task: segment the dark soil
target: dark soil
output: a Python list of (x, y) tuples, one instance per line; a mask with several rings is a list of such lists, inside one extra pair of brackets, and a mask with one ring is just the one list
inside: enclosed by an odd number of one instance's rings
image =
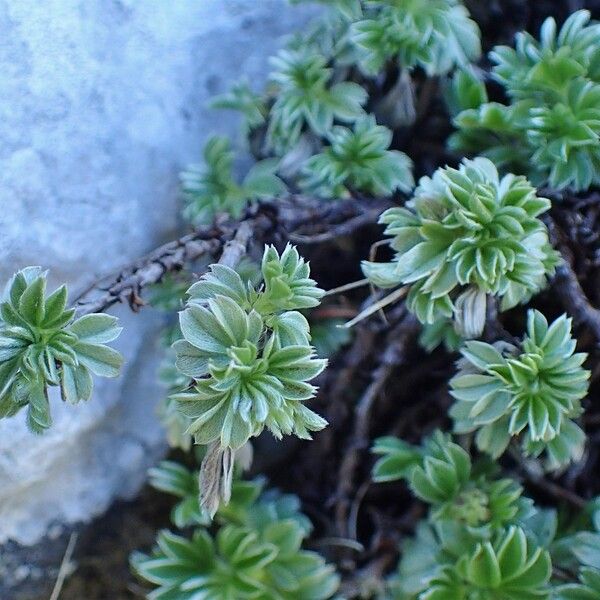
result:
[(144, 589), (131, 573), (129, 566), (129, 555), (136, 550), (148, 550), (154, 542), (157, 530), (169, 526), (170, 497), (146, 487), (135, 501), (117, 503), (100, 519), (80, 532), (78, 536), (74, 559), (76, 570), (72, 576), (67, 579), (60, 596), (60, 600), (132, 600), (144, 597)]

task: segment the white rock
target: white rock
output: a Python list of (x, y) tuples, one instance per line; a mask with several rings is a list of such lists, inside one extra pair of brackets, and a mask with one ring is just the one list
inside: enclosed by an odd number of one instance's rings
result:
[[(50, 269), (53, 282), (69, 281), (73, 291), (112, 271), (174, 235), (177, 227), (177, 173), (186, 163), (198, 161), (205, 137), (214, 132), (236, 134), (238, 122), (230, 113), (209, 111), (205, 104), (212, 95), (223, 92), (242, 74), (258, 85), (268, 69), (267, 58), (281, 45), (281, 36), (300, 24), (308, 11), (290, 7), (281, 0), (0, 0), (0, 279), (5, 280), (14, 270), (33, 263)], [(163, 434), (153, 414), (161, 391), (155, 383), (157, 317), (146, 311), (135, 317), (122, 308), (117, 311), (127, 329), (118, 344), (128, 360), (122, 378), (114, 381), (97, 381), (93, 400), (83, 406), (64, 406), (53, 397), (54, 427), (43, 436), (34, 436), (25, 428), (23, 416), (0, 421), (0, 543), (10, 539), (22, 544), (36, 543), (54, 523), (67, 524), (89, 519), (105, 510), (115, 497), (130, 497), (139, 489), (147, 468), (164, 450)]]

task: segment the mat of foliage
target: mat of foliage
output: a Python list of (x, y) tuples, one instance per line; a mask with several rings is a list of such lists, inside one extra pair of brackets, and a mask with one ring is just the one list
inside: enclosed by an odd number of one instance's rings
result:
[[(330, 423), (312, 442), (285, 442), (275, 455), (267, 449), (268, 461), (261, 457), (261, 443), (254, 470), (268, 476), (271, 484), (301, 497), (303, 509), (316, 525), (311, 546), (337, 565), (348, 589), (363, 590), (366, 595), (397, 563), (399, 539), (413, 534), (415, 522), (426, 514), (424, 506), (402, 484), (372, 485), (371, 473), (374, 461), (370, 448), (375, 437), (391, 434), (417, 445), (437, 428), (450, 431), (448, 382), (454, 375), (457, 356), (440, 347), (428, 354), (417, 345), (418, 325), (401, 304), (388, 310), (386, 319), (375, 317), (358, 324), (348, 346), (331, 357), (328, 369), (318, 377), (319, 394), (312, 407)], [(163, 507), (165, 498), (144, 492), (138, 502), (115, 507), (108, 516), (91, 526), (80, 540), (74, 557), (80, 568), (67, 583), (61, 597), (65, 600), (110, 598), (114, 600), (141, 597), (140, 583), (129, 574), (127, 563), (129, 550), (148, 547), (154, 536), (149, 533), (165, 525), (164, 511), (152, 509), (152, 501)], [(584, 459), (557, 476), (541, 476), (509, 456), (502, 459), (504, 472), (522, 481), (527, 495), (543, 506), (562, 506), (569, 510), (580, 509), (585, 501), (600, 494), (600, 404), (594, 401), (600, 392), (599, 324), (595, 333), (590, 324), (575, 326), (578, 350), (589, 354), (586, 364), (592, 375), (582, 423), (589, 441)], [(359, 262), (369, 255), (370, 246), (381, 238), (381, 230), (367, 212), (379, 213), (381, 206), (350, 199), (338, 211), (355, 215), (354, 225), (340, 235), (329, 235), (322, 223), (310, 218), (310, 201), (297, 242), (303, 255), (310, 260), (313, 276), (325, 290), (362, 278)], [(563, 193), (561, 202), (553, 202), (550, 217), (552, 242), (572, 264), (572, 272), (592, 305), (600, 306), (600, 193)], [(499, 44), (512, 45), (515, 33), (525, 29), (537, 36), (542, 21), (552, 15), (560, 22), (579, 8), (588, 8), (600, 20), (600, 2), (569, 0), (492, 0), (465, 2), (482, 31), (484, 52)], [(456, 157), (448, 153), (446, 141), (453, 129), (436, 85), (416, 75), (417, 121), (394, 136), (393, 147), (406, 153), (415, 162), (415, 179), (447, 164), (456, 164)], [(550, 322), (563, 313), (582, 309), (567, 274), (531, 300), (529, 306), (540, 310)], [(359, 290), (326, 299), (313, 317), (313, 322), (334, 317), (346, 320), (356, 315), (366, 295)], [(520, 306), (500, 314), (492, 326), (518, 338), (526, 328), (526, 308)]]

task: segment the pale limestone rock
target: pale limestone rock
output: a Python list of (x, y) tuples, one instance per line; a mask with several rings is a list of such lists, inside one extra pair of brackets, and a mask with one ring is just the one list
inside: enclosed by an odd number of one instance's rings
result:
[[(53, 283), (67, 281), (73, 291), (116, 269), (175, 234), (177, 227), (177, 172), (188, 163), (199, 160), (204, 139), (214, 132), (236, 134), (239, 122), (229, 113), (209, 111), (205, 104), (213, 94), (223, 92), (242, 74), (258, 86), (264, 79), (269, 57), (281, 45), (282, 35), (300, 25), (308, 11), (290, 7), (281, 0), (0, 0), (0, 279), (5, 280), (14, 270), (34, 263), (50, 269)], [(12, 539), (20, 544), (36, 544), (56, 523), (61, 526), (87, 520), (104, 511), (115, 497), (132, 497), (143, 481), (146, 469), (164, 450), (164, 437), (153, 413), (161, 391), (155, 381), (157, 317), (146, 310), (138, 317), (119, 307), (126, 333), (116, 344), (127, 358), (123, 378), (97, 381), (93, 399), (85, 405), (65, 406), (53, 397), (54, 427), (41, 437), (27, 432), (22, 416), (0, 422), (0, 544)]]

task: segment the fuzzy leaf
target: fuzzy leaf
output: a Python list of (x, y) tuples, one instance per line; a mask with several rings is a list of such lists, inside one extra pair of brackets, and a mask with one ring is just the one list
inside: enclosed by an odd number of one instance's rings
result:
[(390, 244), (396, 252), (393, 263), (363, 263), (363, 272), (376, 285), (384, 288), (410, 284), (407, 306), (423, 324), (431, 324), (453, 318), (457, 334), (466, 337), (475, 337), (481, 334), (485, 321), (487, 296), (498, 296), (503, 310), (527, 301), (534, 294), (544, 288), (558, 261), (558, 254), (550, 247), (546, 226), (537, 216), (550, 205), (536, 196), (534, 188), (523, 178), (510, 175), (500, 177), (494, 164), (486, 159), (464, 160), (458, 169), (439, 168), (431, 178), (423, 177), (406, 209), (391, 208), (382, 215), (381, 221), (387, 225), (386, 233), (392, 237)]
[(14, 415), (23, 407), (28, 406), (28, 424), (32, 430), (39, 433), (50, 426), (51, 420), (47, 387), (60, 385), (63, 400), (73, 404), (90, 398), (93, 386), (90, 371), (105, 376), (117, 376), (122, 362), (122, 356), (102, 343), (114, 340), (120, 333), (116, 318), (99, 314), (92, 314), (73, 321), (75, 310), (67, 308), (67, 289), (63, 285), (47, 296), (45, 295), (47, 274), (38, 267), (29, 267), (15, 274), (9, 282), (0, 307), (2, 318), (0, 322), (0, 418)]

